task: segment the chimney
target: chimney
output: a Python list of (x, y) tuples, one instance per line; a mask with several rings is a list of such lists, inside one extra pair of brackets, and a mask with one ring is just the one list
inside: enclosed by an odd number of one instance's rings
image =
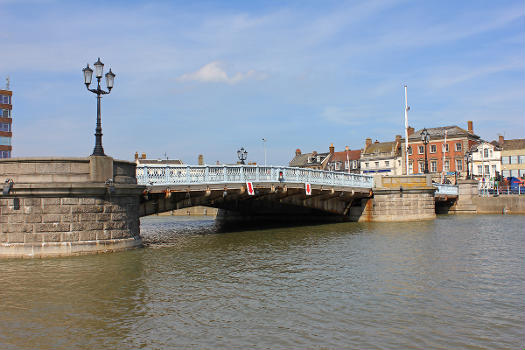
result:
[(504, 137), (503, 135), (499, 135), (499, 145), (502, 146), (503, 146), (504, 142)]
[(204, 159), (202, 154), (199, 154), (198, 159), (198, 165), (204, 165)]
[(377, 144), (381, 143), (376, 139), (374, 143)]
[(350, 150), (348, 145), (347, 147), (346, 145), (345, 150), (348, 151)]
[(396, 143), (400, 143), (401, 141), (401, 135), (396, 135), (395, 138)]
[(407, 132), (408, 136), (412, 135), (414, 132), (414, 128), (409, 126), (407, 129)]
[(471, 134), (473, 134), (473, 122), (471, 121), (466, 122), (468, 123), (468, 132)]
[(298, 147), (298, 149), (296, 149), (295, 154), (297, 156), (301, 155), (301, 151)]
[(329, 150), (330, 154), (334, 154), (335, 150), (333, 143), (332, 142), (329, 148)]
[(365, 149), (372, 144), (372, 140), (371, 138), (367, 138), (365, 142)]
[(142, 153), (141, 155), (141, 159), (146, 159), (146, 153)]
[(134, 158), (136, 159), (134, 160), (138, 160), (139, 156), (138, 152), (135, 152)]
[(313, 151), (312, 154), (313, 156), (317, 156), (317, 151)]

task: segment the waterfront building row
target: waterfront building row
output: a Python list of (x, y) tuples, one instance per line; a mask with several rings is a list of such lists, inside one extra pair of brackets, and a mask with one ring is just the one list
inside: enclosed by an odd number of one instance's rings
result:
[[(426, 147), (427, 162), (429, 171), (437, 182), (446, 181), (445, 178), (465, 178), (468, 172), (478, 179), (492, 180), (500, 175), (504, 177), (525, 177), (525, 139), (506, 140), (501, 135), (498, 141), (487, 142), (474, 133), (473, 121), (468, 121), (466, 130), (456, 125), (440, 127), (428, 128), (429, 141)], [(359, 150), (350, 150), (347, 146), (345, 151), (336, 152), (333, 143), (329, 148), (329, 152), (321, 153), (314, 151), (310, 153), (302, 153), (300, 149), (296, 150), (294, 158), (288, 164), (292, 166), (366, 174), (380, 173), (386, 175), (406, 175), (408, 169), (408, 174), (420, 174), (424, 172), (425, 156), (425, 146), (421, 137), (424, 129), (415, 130), (410, 126), (407, 130), (408, 138), (408, 149), (405, 148), (405, 139), (400, 135), (396, 135), (394, 141), (379, 142), (367, 137), (363, 148)], [(467, 160), (465, 156), (467, 152), (472, 155), (467, 172)], [(405, 165), (408, 159), (408, 167)]]

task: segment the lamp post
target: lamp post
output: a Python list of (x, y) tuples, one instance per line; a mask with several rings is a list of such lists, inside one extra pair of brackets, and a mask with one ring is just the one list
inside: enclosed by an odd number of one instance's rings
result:
[(101, 114), (101, 95), (109, 94), (113, 87), (115, 75), (110, 69), (108, 73), (105, 74), (106, 80), (106, 84), (108, 91), (104, 91), (101, 87), (100, 82), (103, 74), (103, 70), (104, 64), (100, 60), (100, 58), (98, 58), (97, 62), (94, 63), (95, 71), (95, 75), (97, 79), (97, 89), (89, 89), (92, 80), (93, 70), (89, 67), (89, 63), (83, 70), (84, 78), (84, 82), (88, 90), (93, 93), (97, 94), (97, 121), (95, 133), (96, 140), (95, 145), (92, 156), (105, 156), (104, 151), (102, 145), (102, 139)]
[(238, 157), (240, 161), (240, 164), (244, 165), (246, 163), (244, 162), (247, 158), (247, 153), (248, 153), (242, 146), (237, 152)]
[(469, 164), (471, 163), (472, 157), (472, 153), (471, 151), (467, 151), (466, 153), (465, 151), (465, 158), (467, 171), (467, 175), (466, 179), (470, 179), (471, 178), (469, 170)]
[(427, 146), (429, 142), (430, 138), (430, 136), (426, 128), (425, 127), (421, 133), (421, 139), (424, 144), (425, 150), (425, 158), (424, 169), (424, 173), (427, 174), (429, 173), (428, 167), (427, 150)]
[(266, 168), (267, 164), (267, 160), (266, 145), (266, 141), (268, 141), (264, 138), (262, 138), (263, 145), (264, 151), (264, 165)]

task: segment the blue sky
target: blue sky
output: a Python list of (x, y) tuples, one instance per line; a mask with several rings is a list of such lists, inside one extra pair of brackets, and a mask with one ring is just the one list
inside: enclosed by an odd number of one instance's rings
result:
[(262, 137), (267, 139), (268, 164), (286, 164), (293, 156), (295, 150), (324, 152), (333, 142), (337, 150), (362, 148), (366, 137), (383, 141), (393, 140), (396, 134), (404, 134), (404, 84), (408, 84), (409, 124), (417, 129), (455, 124), (465, 128), (468, 120), (473, 120), (475, 133), (490, 141), (502, 134), (507, 138), (525, 138), (525, 34), (524, 1), (518, 1), (282, 1), (95, 1), (85, 2), (33, 0), (0, 0), (1, 42), (0, 77), (10, 76), (14, 95), (13, 156), (88, 156), (93, 150), (96, 115), (96, 98), (84, 88), (81, 68), (99, 58), (116, 74), (115, 88), (102, 102), (103, 144), (107, 154), (119, 159), (132, 159), (135, 151), (148, 153), (148, 157), (180, 158), (187, 163), (196, 163), (198, 154), (203, 154), (207, 163), (236, 161), (236, 149), (244, 145), (251, 161), (264, 162)]

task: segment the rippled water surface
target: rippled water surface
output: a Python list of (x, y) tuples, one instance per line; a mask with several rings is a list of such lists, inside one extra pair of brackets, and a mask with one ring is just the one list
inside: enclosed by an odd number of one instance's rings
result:
[(148, 242), (148, 248), (119, 253), (56, 259), (0, 260), (0, 349), (165, 349), (170, 348), (193, 349), (311, 349), (315, 348), (404, 349), (519, 349), (524, 347), (525, 282), (525, 222), (523, 216), (444, 216), (429, 222), (385, 224), (361, 224), (353, 223), (222, 233), (215, 233), (213, 222), (206, 218), (197, 219), (162, 217), (142, 218), (142, 233)]

